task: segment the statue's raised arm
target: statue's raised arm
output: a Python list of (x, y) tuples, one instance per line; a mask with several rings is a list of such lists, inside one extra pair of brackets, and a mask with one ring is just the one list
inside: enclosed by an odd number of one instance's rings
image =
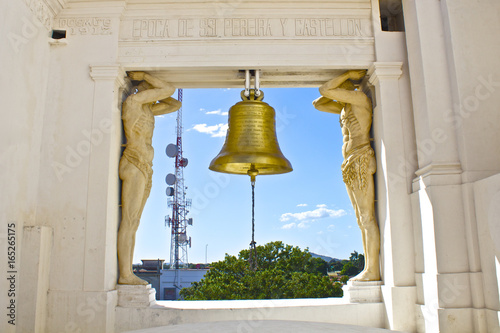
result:
[(360, 80), (367, 72), (363, 70), (355, 70), (346, 72), (322, 85), (319, 89), (322, 96), (313, 102), (314, 106), (321, 111), (340, 114), (340, 121), (343, 137), (342, 153), (345, 160), (341, 166), (343, 178), (348, 194), (356, 215), (357, 221), (362, 233), (362, 239), (365, 256), (365, 266), (363, 272), (350, 280), (361, 281), (375, 281), (380, 280), (379, 258), (380, 242), (379, 228), (375, 218), (374, 205), (374, 184), (373, 175), (376, 170), (375, 154), (370, 144), (370, 130), (372, 122), (372, 105), (370, 100), (363, 92), (356, 89), (354, 83), (350, 80)]
[(119, 164), (119, 175), (122, 181), (122, 192), (121, 196), (122, 208), (122, 218), (118, 233), (117, 247), (119, 271), (120, 275), (118, 280), (118, 284), (144, 285), (149, 284), (132, 273), (132, 265), (135, 242), (135, 237), (146, 201), (150, 193), (152, 182), (152, 165), (154, 152), (152, 145), (152, 139), (155, 121), (153, 116), (177, 111), (180, 107), (180, 102), (170, 97), (175, 91), (175, 87), (169, 83), (144, 72), (128, 72), (129, 77), (134, 81), (142, 81), (135, 87), (135, 92), (126, 99), (122, 107), (122, 119), (127, 143)]

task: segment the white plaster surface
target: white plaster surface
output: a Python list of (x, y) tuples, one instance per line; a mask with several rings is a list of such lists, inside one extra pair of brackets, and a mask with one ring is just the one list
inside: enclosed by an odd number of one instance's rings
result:
[(25, 263), (22, 267), (19, 285), (20, 300), (29, 299), (32, 295), (36, 295), (35, 302), (21, 302), (18, 307), (18, 314), (21, 319), (16, 323), (20, 331), (27, 332), (44, 332), (46, 329), (46, 323), (45, 319), (48, 313), (47, 302), (47, 295), (49, 284), (49, 273), (51, 249), (53, 240), (51, 227), (25, 227), (23, 234), (24, 253), (23, 262)]
[(272, 320), (282, 320), (311, 321), (328, 323), (347, 324), (383, 328), (385, 324), (384, 303), (364, 303), (352, 304), (341, 298), (326, 298), (322, 299), (243, 300), (213, 301), (159, 301), (153, 306), (149, 308), (134, 308), (116, 307), (116, 332), (122, 332), (136, 329), (204, 322), (225, 321)]
[(250, 332), (258, 331), (263, 333), (280, 332), (308, 333), (331, 332), (356, 333), (373, 333), (396, 332), (384, 329), (371, 328), (349, 325), (331, 324), (311, 322), (289, 321), (271, 321), (266, 320), (262, 321), (236, 321), (218, 322), (191, 324), (178, 325), (131, 331), (125, 333), (169, 333), (192, 332), (209, 333), (213, 332), (224, 333), (245, 331)]
[[(19, 307), (22, 301), (19, 288), (23, 269), (22, 258), (23, 239), (34, 240), (34, 244), (27, 244), (27, 249), (36, 248), (36, 244), (40, 239), (31, 235), (24, 238), (23, 231), (25, 226), (43, 225), (36, 217), (41, 150), (41, 139), (43, 130), (50, 49), (46, 42), (48, 30), (47, 25), (52, 15), (47, 12), (47, 7), (40, 8), (39, 12), (26, 6), (25, 2), (11, 2), (1, 1), (0, 9), (0, 61), (3, 65), (0, 92), (3, 119), (0, 123), (0, 262), (0, 288), (2, 292), (0, 296), (0, 332), (10, 333), (16, 331), (16, 326), (8, 324), (7, 308), (12, 300), (15, 302), (17, 311), (16, 323), (19, 323)], [(9, 227), (15, 231), (15, 260), (14, 269), (7, 263)], [(9, 296), (10, 284), (7, 278), (7, 271), (16, 271), (15, 295)], [(34, 297), (41, 294), (44, 278), (38, 280), (41, 284), (27, 290), (25, 296)], [(42, 307), (43, 298), (38, 301), (31, 301), (23, 310), (31, 311), (34, 307)], [(28, 327), (44, 327), (39, 317), (29, 319)], [(35, 269), (26, 267), (26, 272), (33, 273)], [(37, 260), (29, 261), (26, 265), (34, 264)], [(30, 294), (29, 290), (37, 292)]]
[(481, 240), (480, 245), (480, 252), (482, 272), (485, 293), (484, 296), (484, 302), (486, 310), (486, 324), (489, 330), (493, 332), (499, 327), (500, 315), (500, 225), (499, 221), (500, 211), (500, 174), (495, 175), (475, 183), (474, 186), (478, 232)]

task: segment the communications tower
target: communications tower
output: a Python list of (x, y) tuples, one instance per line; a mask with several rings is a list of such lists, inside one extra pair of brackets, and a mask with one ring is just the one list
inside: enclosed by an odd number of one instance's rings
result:
[[(191, 247), (191, 237), (187, 237), (187, 226), (193, 223), (192, 218), (187, 218), (192, 201), (186, 198), (186, 188), (184, 184), (183, 169), (188, 165), (188, 159), (183, 157), (182, 138), (182, 106), (177, 112), (177, 126), (176, 130), (177, 140), (176, 144), (169, 144), (166, 149), (166, 153), (168, 157), (175, 158), (175, 174), (170, 173), (166, 177), (166, 182), (168, 186), (166, 190), (166, 194), (168, 198), (168, 206), (172, 208), (172, 216), (165, 216), (165, 223), (171, 230), (170, 269), (176, 269), (175, 275), (174, 286), (181, 290), (179, 268), (187, 268), (188, 262), (188, 246)], [(178, 99), (182, 104), (182, 89), (178, 89)]]

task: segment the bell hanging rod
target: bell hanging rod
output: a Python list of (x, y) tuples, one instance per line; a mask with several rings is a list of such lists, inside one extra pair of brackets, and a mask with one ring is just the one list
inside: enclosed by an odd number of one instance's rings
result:
[(260, 70), (255, 70), (255, 96), (259, 97), (261, 93), (260, 90)]
[(248, 97), (250, 96), (251, 78), (252, 74), (254, 75), (255, 79), (254, 85), (255, 95), (257, 97), (261, 95), (260, 86), (260, 70), (252, 70), (246, 69), (245, 72), (245, 87), (244, 96)]

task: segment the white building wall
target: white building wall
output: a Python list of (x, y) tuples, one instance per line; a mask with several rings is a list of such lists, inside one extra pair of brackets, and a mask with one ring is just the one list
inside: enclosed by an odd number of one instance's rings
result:
[(500, 144), (498, 113), (499, 95), (493, 94), (499, 85), (500, 73), (494, 64), (499, 55), (498, 36), (490, 32), (498, 29), (498, 2), (490, 1), (424, 1), (403, 1), (405, 15), (408, 55), (412, 88), (419, 168), (414, 184), (412, 199), (414, 210), (417, 294), (418, 310), (418, 331), (435, 332), (494, 332), (498, 327), (498, 321), (493, 325), (486, 321), (486, 313), (498, 317), (498, 306), (485, 306), (484, 295), (491, 300), (492, 281), (498, 282), (498, 277), (490, 269), (485, 273), (481, 263), (495, 261), (495, 257), (483, 242), (488, 243), (481, 225), (477, 219), (478, 187), (474, 187), (474, 182), (500, 172), (499, 149)]
[[(36, 225), (36, 212), (37, 208), (41, 142), (45, 113), (46, 94), (49, 72), (48, 67), (51, 51), (48, 41), (52, 10), (42, 3), (37, 10), (28, 8), (24, 1), (1, 1), (0, 6), (0, 60), (2, 67), (0, 85), (1, 107), (3, 118), (0, 124), (0, 180), (0, 268), (2, 275), (0, 281), (2, 318), (0, 325), (0, 332), (15, 332), (16, 327), (25, 324), (26, 331), (43, 329), (43, 323), (39, 322), (19, 323), (20, 311), (34, 317), (36, 312), (39, 316), (46, 315), (45, 298), (46, 300), (47, 276), (46, 272), (40, 276), (40, 281), (34, 280), (21, 282), (21, 274), (29, 275), (36, 270), (38, 260), (32, 255), (40, 251), (39, 246), (29, 247), (34, 253), (22, 253), (24, 238), (44, 247), (43, 243), (50, 237), (50, 229), (24, 235), (23, 228)], [(15, 326), (7, 322), (14, 317), (7, 317), (7, 307), (12, 305), (11, 301), (15, 302)], [(28, 296), (32, 306), (20, 308), (20, 296)], [(15, 253), (14, 261), (8, 264), (7, 252)], [(9, 282), (6, 277), (15, 277)]]
[(181, 289), (185, 288), (189, 288), (193, 282), (198, 282), (202, 279), (209, 269), (179, 269), (178, 273), (180, 277), (180, 284), (177, 288), (175, 285), (175, 278), (176, 274), (175, 270), (171, 269), (161, 270), (162, 274), (160, 278), (160, 290), (157, 290), (157, 294), (159, 294), (158, 300), (165, 300), (164, 295), (164, 288), (176, 288), (176, 297), (179, 298), (179, 293)]
[(500, 114), (498, 106), (500, 102), (500, 70), (496, 64), (500, 55), (500, 35), (491, 32), (500, 30), (499, 5), (498, 1), (482, 0), (475, 3), (461, 0), (444, 2), (442, 6), (445, 18), (445, 30), (448, 37), (448, 57), (452, 75), (450, 79), (452, 84), (453, 112), (445, 112), (446, 119), (456, 128), (460, 158), (463, 172), (462, 177), (463, 204), (465, 217), (466, 243), (470, 274), (470, 283), (473, 327), (477, 331), (494, 332), (498, 330), (500, 309), (498, 287), (500, 283), (500, 274), (498, 270), (500, 225), (498, 217), (494, 218), (492, 214), (498, 202), (498, 175), (500, 171)]

